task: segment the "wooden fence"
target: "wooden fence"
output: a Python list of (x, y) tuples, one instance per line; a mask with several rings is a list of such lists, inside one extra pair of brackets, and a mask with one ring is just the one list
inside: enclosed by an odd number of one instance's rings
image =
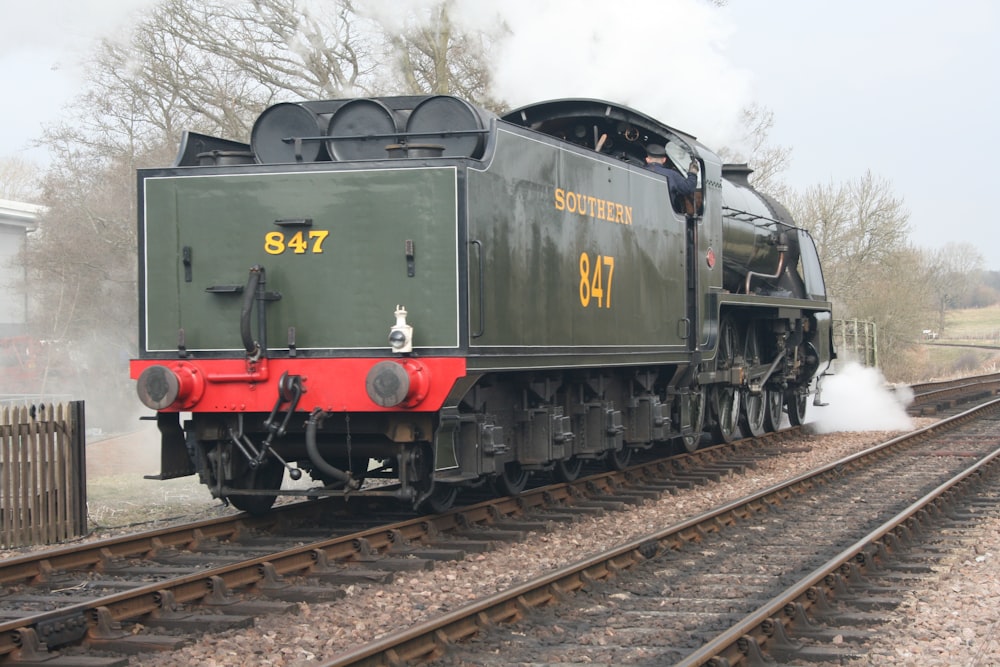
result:
[(50, 544), (85, 534), (87, 527), (86, 501), (85, 425), (83, 400), (62, 404), (44, 404), (0, 408), (0, 547), (12, 547), (36, 544)]

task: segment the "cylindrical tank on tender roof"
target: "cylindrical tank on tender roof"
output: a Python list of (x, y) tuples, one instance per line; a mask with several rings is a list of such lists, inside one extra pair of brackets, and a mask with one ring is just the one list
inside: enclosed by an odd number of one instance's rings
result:
[(759, 274), (771, 275), (780, 271), (784, 244), (795, 242), (795, 236), (781, 233), (793, 224), (786, 210), (774, 210), (772, 202), (751, 187), (747, 179), (751, 171), (745, 164), (723, 165), (722, 211), (723, 215), (723, 262), (727, 289), (734, 292), (742, 292), (742, 280), (750, 271)]
[(407, 121), (406, 131), (412, 135), (412, 140), (419, 143), (437, 144), (442, 146), (444, 157), (481, 157), (485, 139), (482, 131), (487, 127), (488, 119), (484, 117), (487, 113), (456, 97), (440, 95), (429, 97), (418, 104), (411, 113)]
[[(251, 134), (251, 147), (258, 161), (263, 164), (273, 164), (322, 161), (329, 160), (324, 142), (315, 139), (324, 134), (326, 122), (322, 115), (315, 113), (304, 104), (296, 103), (278, 103), (265, 110), (254, 123)], [(297, 137), (300, 141), (288, 141)], [(311, 138), (303, 141), (302, 138)]]
[(330, 138), (326, 140), (327, 151), (332, 158), (338, 160), (378, 159), (387, 157), (387, 147), (398, 143), (395, 136), (399, 129), (399, 122), (392, 110), (378, 100), (360, 98), (348, 102), (335, 111), (330, 119), (326, 133)]

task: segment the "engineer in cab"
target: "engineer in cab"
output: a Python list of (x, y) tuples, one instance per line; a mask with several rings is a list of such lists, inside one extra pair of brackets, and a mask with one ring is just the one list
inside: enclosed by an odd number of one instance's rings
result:
[(646, 147), (647, 155), (645, 159), (647, 169), (666, 177), (673, 207), (678, 211), (682, 210), (680, 203), (694, 194), (697, 184), (698, 162), (692, 159), (685, 176), (678, 171), (667, 166), (667, 156), (664, 146), (657, 144), (651, 144)]

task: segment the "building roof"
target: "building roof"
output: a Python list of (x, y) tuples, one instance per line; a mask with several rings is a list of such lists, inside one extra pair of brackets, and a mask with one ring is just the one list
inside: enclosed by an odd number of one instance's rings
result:
[(46, 209), (44, 206), (22, 202), (0, 199), (0, 225), (17, 226), (23, 227), (28, 231), (32, 231), (35, 227), (35, 223), (37, 219)]

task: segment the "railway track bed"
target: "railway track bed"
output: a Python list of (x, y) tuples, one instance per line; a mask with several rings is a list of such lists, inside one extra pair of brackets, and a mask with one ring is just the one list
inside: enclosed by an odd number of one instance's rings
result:
[[(391, 625), (416, 622), (453, 610), (474, 599), (502, 589), (540, 570), (550, 569), (608, 543), (621, 542), (641, 531), (634, 525), (663, 525), (747, 492), (762, 483), (772, 465), (785, 471), (798, 460), (802, 470), (815, 464), (813, 456), (837, 457), (830, 437), (802, 436), (795, 440), (772, 442), (750, 461), (713, 463), (712, 456), (701, 462), (701, 473), (676, 470), (673, 483), (648, 489), (633, 481), (631, 490), (620, 490), (618, 499), (577, 497), (575, 507), (537, 508), (532, 516), (488, 503), (485, 511), (508, 517), (502, 525), (468, 526), (458, 538), (444, 532), (411, 548), (403, 531), (374, 539), (374, 552), (382, 551), (393, 538), (399, 540), (392, 553), (355, 554), (349, 568), (337, 566), (308, 581), (282, 575), (264, 564), (272, 561), (264, 555), (245, 600), (221, 597), (198, 607), (167, 595), (166, 613), (159, 611), (118, 627), (114, 618), (97, 616), (91, 646), (113, 647), (127, 633), (135, 646), (180, 652), (161, 664), (196, 661), (207, 652), (238, 652), (248, 645), (272, 646), (275, 665), (332, 655), (382, 633)], [(52, 580), (45, 595), (66, 596), (77, 585), (92, 595), (98, 585), (120, 576), (168, 580), (175, 573), (219, 566), (218, 556), (196, 544), (180, 555), (154, 544), (153, 557), (105, 563), (81, 587), (79, 579)], [(229, 561), (274, 551), (274, 545), (248, 524), (225, 557)], [(686, 500), (691, 482), (685, 475), (708, 484), (694, 504)], [(330, 529), (318, 524), (313, 532), (299, 528), (299, 543), (318, 534), (329, 535)], [(630, 507), (627, 521), (606, 518), (606, 510)], [(164, 632), (175, 636), (167, 641), (143, 641), (142, 636)], [(154, 664), (158, 656), (146, 653), (137, 664)], [(178, 648), (208, 629), (210, 633), (186, 648)], [(514, 573), (504, 562), (531, 564)], [(220, 654), (220, 664), (236, 664), (240, 661)], [(30, 658), (31, 650), (19, 652), (22, 662)], [(531, 511), (533, 502), (507, 500), (525, 506)], [(51, 654), (38, 653), (37, 660), (51, 660)], [(77, 649), (63, 649), (64, 657), (70, 658)], [(201, 536), (207, 539), (212, 529), (203, 526)], [(123, 589), (136, 585), (111, 582)], [(331, 582), (341, 587), (331, 593)], [(110, 658), (105, 664), (122, 664)]]
[[(396, 634), (324, 664), (389, 664), (444, 655), (438, 664), (559, 664), (564, 663), (713, 665), (760, 664), (774, 657), (798, 663), (831, 660), (838, 664), (866, 655), (859, 645), (875, 636), (866, 629), (888, 621), (880, 611), (900, 604), (899, 591), (927, 572), (929, 555), (950, 548), (947, 539), (930, 538), (920, 552), (903, 555), (915, 531), (925, 531), (940, 513), (952, 532), (987, 512), (996, 515), (996, 461), (1000, 456), (1000, 431), (996, 427), (1000, 406), (995, 401), (987, 414), (963, 418), (964, 425), (951, 432), (937, 426), (915, 437), (906, 437), (698, 517), (530, 581), (433, 622)], [(968, 509), (960, 509), (954, 488), (972, 487)]]
[[(87, 556), (71, 550), (59, 557), (46, 551), (47, 563), (25, 563), (17, 575), (9, 563), (1, 579), (16, 588), (38, 578), (45, 582), (36, 592), (50, 604), (52, 596), (80, 596), (88, 615), (89, 645), (126, 650), (114, 644), (121, 634), (115, 614), (95, 611), (95, 589), (111, 580), (120, 596), (135, 595), (137, 586), (143, 603), (122, 603), (146, 611), (138, 626), (126, 621), (124, 629), (139, 627), (138, 637), (159, 633), (165, 625), (176, 631), (185, 624), (162, 618), (189, 615), (196, 624), (206, 609), (184, 604), (218, 598), (229, 616), (252, 615), (252, 610), (220, 594), (238, 586), (225, 581), (243, 582), (249, 597), (291, 601), (291, 607), (258, 611), (258, 626), (273, 627), (276, 619), (286, 620), (294, 612), (310, 614), (319, 609), (336, 617), (340, 602), (358, 605), (349, 619), (339, 619), (316, 640), (322, 647), (349, 647), (392, 617), (409, 616), (416, 620), (462, 605), (472, 598), (513, 583), (516, 574), (504, 574), (504, 563), (530, 560), (533, 568), (550, 566), (561, 558), (599, 548), (590, 538), (604, 532), (604, 540), (622, 539), (623, 533), (597, 525), (616, 522), (603, 517), (609, 510), (642, 509), (653, 513), (647, 521), (657, 520), (649, 501), (676, 492), (669, 505), (676, 518), (691, 510), (682, 498), (687, 487), (726, 479), (719, 493), (733, 493), (732, 485), (753, 484), (738, 473), (758, 463), (765, 466), (777, 455), (804, 456), (811, 446), (786, 433), (758, 443), (760, 451), (751, 456), (748, 444), (701, 451), (691, 460), (701, 463), (678, 466), (672, 482), (652, 488), (635, 483), (627, 490), (619, 488), (617, 497), (579, 497), (568, 507), (558, 496), (568, 493), (562, 485), (535, 493), (537, 497), (550, 496), (557, 508), (542, 508), (544, 499), (498, 499), (459, 514), (469, 523), (457, 538), (443, 530), (428, 541), (422, 521), (370, 528), (366, 546), (358, 546), (356, 530), (365, 526), (341, 519), (344, 544), (330, 552), (350, 556), (350, 566), (336, 565), (317, 579), (339, 580), (340, 588), (333, 593), (324, 583), (283, 581), (285, 574), (302, 568), (273, 557), (274, 545), (257, 534), (273, 522), (288, 523), (281, 512), (258, 521), (238, 516), (233, 524), (221, 519), (203, 521), (175, 532), (170, 529), (95, 544)], [(167, 599), (171, 614), (160, 613), (169, 576), (177, 568), (188, 568), (187, 583)], [(300, 528), (298, 534), (285, 532), (287, 546), (297, 545), (300, 556), (285, 556), (294, 562), (303, 556), (311, 562), (313, 549), (301, 547), (310, 530)], [(221, 593), (206, 597), (203, 571), (209, 567), (233, 569), (220, 574), (224, 581), (209, 580)], [(129, 639), (126, 644), (175, 650), (179, 641)], [(34, 638), (44, 644), (43, 631), (66, 621), (65, 603), (63, 613), (53, 613)], [(234, 558), (253, 556), (252, 550), (273, 553), (246, 564), (225, 565)], [(609, 483), (610, 474), (580, 482), (599, 491)], [(557, 544), (568, 545), (543, 558), (526, 555), (531, 551), (544, 552)], [(237, 629), (247, 621), (235, 618), (219, 620)], [(71, 566), (91, 568), (89, 572), (62, 572)], [(433, 567), (442, 558), (456, 559), (446, 567)], [(408, 545), (420, 542), (423, 537), (422, 555)], [(313, 531), (329, 534), (330, 529), (316, 524)], [(208, 605), (208, 613), (219, 614), (220, 605)], [(21, 590), (14, 590), (13, 598), (32, 595)], [(16, 621), (8, 621), (5, 631), (9, 633)], [(78, 649), (64, 648), (62, 654), (73, 654)], [(79, 626), (66, 632), (83, 634)], [(20, 648), (21, 659), (32, 652)], [(395, 546), (389, 555), (380, 552)]]

